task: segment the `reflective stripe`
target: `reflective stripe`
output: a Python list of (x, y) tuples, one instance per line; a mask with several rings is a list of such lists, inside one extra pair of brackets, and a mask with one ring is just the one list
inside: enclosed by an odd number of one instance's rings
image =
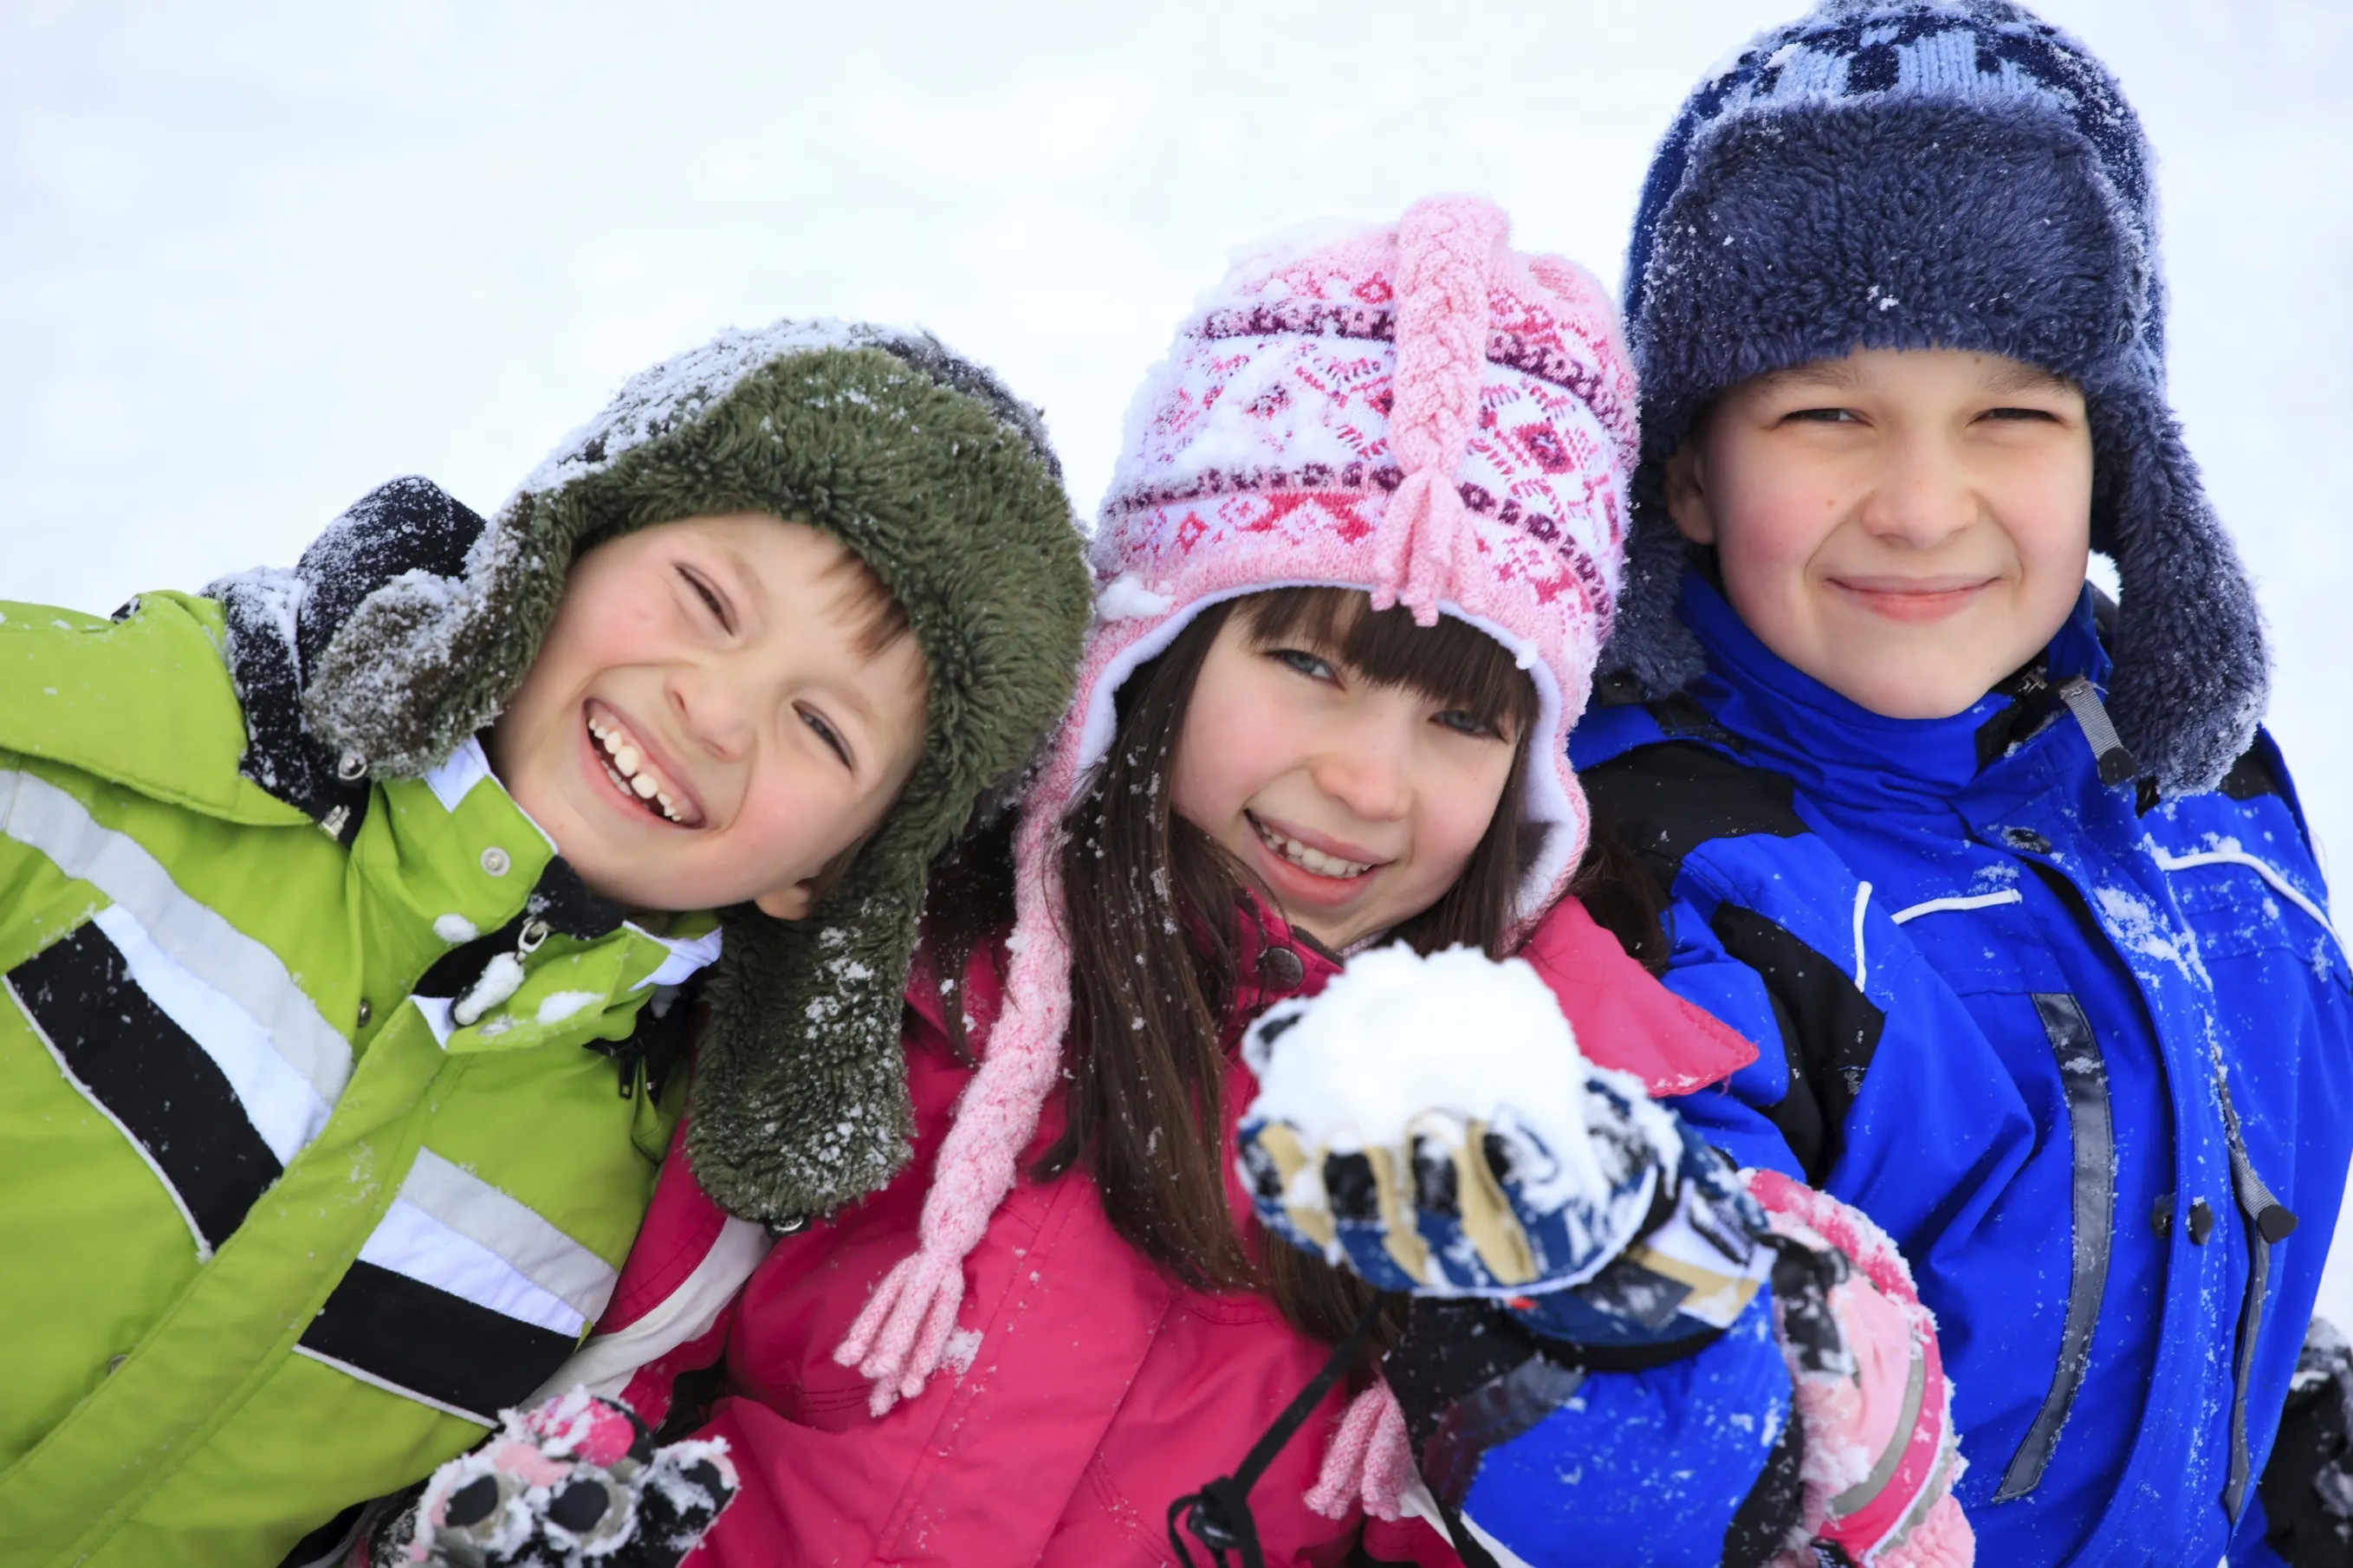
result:
[(677, 985), (718, 959), (724, 931), (717, 927), (697, 938), (675, 940), (657, 937), (631, 924), (629, 929), (664, 946), (670, 953), (655, 971), (633, 985), (632, 991), (652, 985)]
[(1889, 1444), (1866, 1477), (1830, 1500), (1829, 1510), (1833, 1519), (1846, 1519), (1873, 1501), (1894, 1477), (1908, 1450), (1920, 1418), (1926, 1394), (1926, 1365), (1922, 1350), (1916, 1340), (1913, 1343), (1905, 1387), (1898, 1415), (1892, 1431)]
[(396, 1198), (359, 1251), (359, 1259), (497, 1312), (567, 1336), (576, 1336), (586, 1328), (586, 1319), (563, 1300), (542, 1289), (492, 1251), (441, 1222), (405, 1198)]
[(122, 1133), (157, 1178), (192, 1233), (200, 1263), (235, 1233), (252, 1206), (282, 1173), (282, 1163), (254, 1125), (239, 1095), (216, 1059), (144, 991), (108, 932), (94, 921), (76, 928), (8, 973), (5, 985), (69, 1084)]
[(1868, 900), (1872, 891), (1872, 883), (1862, 880), (1859, 885), (1853, 912), (1853, 942), (1855, 956), (1854, 984), (1858, 991), (1864, 990), (1867, 972), (1864, 942), (1865, 916)]
[(618, 1280), (617, 1270), (525, 1205), (427, 1149), (420, 1148), (398, 1197), (455, 1233), (488, 1250), (537, 1289), (568, 1306), (580, 1321), (547, 1324), (575, 1334), (603, 1311)]
[(2342, 941), (2326, 912), (2313, 900), (2291, 884), (2279, 871), (2256, 857), (2241, 850), (2221, 848), (2176, 856), (2158, 847), (2151, 846), (2153, 858), (2159, 868), (2168, 872), (2208, 865), (2225, 864), (2240, 866), (2253, 870), (2281, 896), (2293, 902), (2342, 944)]
[(526, 1205), (430, 1151), (420, 1150), (397, 1194), (300, 1342), (305, 1354), (421, 1403), (484, 1422), (524, 1400), (568, 1358), (618, 1281), (616, 1270)]
[(153, 946), (259, 1024), (272, 1052), (313, 1089), (321, 1104), (332, 1106), (349, 1079), (352, 1062), (349, 1045), (302, 992), (277, 954), (180, 889), (162, 865), (132, 837), (100, 825), (78, 799), (43, 779), (19, 772), (0, 770), (0, 834), (43, 853), (69, 876), (89, 882), (135, 920)]
[(324, 1128), (332, 1109), (271, 1045), (267, 1029), (230, 996), (212, 986), (161, 949), (122, 904), (101, 910), (91, 921), (113, 942), (133, 980), (160, 1012), (177, 1024), (219, 1068), (256, 1131), (283, 1167)]
[(1957, 895), (1928, 900), (1896, 911), (1891, 918), (1894, 923), (1901, 925), (1919, 917), (1934, 913), (1960, 911), (2022, 902), (2022, 896), (2015, 888), (1979, 895)]
[(2283, 1238), (2295, 1227), (2295, 1216), (2274, 1197), (2251, 1162), (2226, 1077), (2218, 1064), (2215, 1080), (2225, 1129), (2234, 1193), (2244, 1219), (2249, 1250), (2249, 1272), (2233, 1369), (2233, 1394), (2231, 1412), (2229, 1467), (2222, 1501), (2229, 1518), (2236, 1524), (2242, 1512), (2252, 1467), (2246, 1430), (2247, 1392), (2267, 1293), (2270, 1253), (2274, 1237)]
[(2006, 1468), (1993, 1502), (2013, 1500), (2032, 1491), (2044, 1473), (2086, 1370), (2091, 1342), (2105, 1288), (2112, 1238), (2115, 1171), (2111, 1109), (2104, 1060), (2084, 1013), (2073, 994), (2035, 993), (2031, 998), (2053, 1049), (2068, 1104), (2073, 1155), (2073, 1251), (2067, 1308), (2052, 1384), (2042, 1407)]
[(439, 764), (423, 775), (423, 782), (446, 810), (455, 812), (467, 795), (478, 784), (492, 776), (486, 755), (477, 740), (470, 737)]

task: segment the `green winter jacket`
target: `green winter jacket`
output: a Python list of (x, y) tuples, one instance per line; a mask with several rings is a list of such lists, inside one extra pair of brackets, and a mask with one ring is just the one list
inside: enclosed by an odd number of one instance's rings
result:
[(411, 1483), (480, 1440), (500, 1407), (524, 1402), (554, 1373), (603, 1308), (642, 1215), (676, 1111), (647, 1092), (641, 1049), (678, 984), (716, 954), (715, 921), (694, 916), (658, 939), (583, 889), (468, 744), (427, 777), (375, 783), (360, 816), (322, 825), (239, 773), (250, 737), (223, 652), (223, 610), (208, 599), (157, 593), (115, 621), (0, 602), (0, 1325), (11, 1348), (0, 1416), (0, 1564), (269, 1565), (316, 1552), (346, 1507)]

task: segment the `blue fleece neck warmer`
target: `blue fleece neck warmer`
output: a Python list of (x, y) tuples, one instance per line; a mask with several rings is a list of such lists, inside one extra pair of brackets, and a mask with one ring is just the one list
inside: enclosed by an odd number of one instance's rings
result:
[(1605, 700), (1663, 698), (1698, 677), (1705, 659), (1675, 605), (1689, 552), (1663, 506), (1662, 466), (1717, 392), (1751, 375), (1865, 348), (1953, 347), (2004, 354), (2065, 375), (2085, 394), (2095, 458), (2092, 543), (2116, 561), (2120, 588), (2109, 709), (2141, 770), (2168, 794), (2210, 788), (2250, 742), (2268, 694), (2268, 660), (2260, 615), (2237, 552), (2213, 514), (2165, 395), (2162, 289), (2147, 142), (2116, 82), (2078, 42), (2004, 0), (1830, 0), (1801, 19), (1760, 36), (1690, 97), (1654, 157), (1637, 216), (1625, 287), (1631, 347), (1643, 386), (1643, 458), (1635, 479), (1626, 585), (1600, 674)]

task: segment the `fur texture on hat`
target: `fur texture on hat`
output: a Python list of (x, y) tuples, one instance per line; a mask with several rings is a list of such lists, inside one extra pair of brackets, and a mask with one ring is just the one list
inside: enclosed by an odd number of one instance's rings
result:
[(1625, 281), (1630, 336), (1642, 384), (1644, 437), (1620, 618), (1603, 659), (1602, 692), (1613, 701), (1663, 698), (1698, 676), (1704, 657), (1675, 609), (1677, 584), (1691, 557), (1664, 508), (1662, 468), (1715, 394), (1746, 377), (1864, 348), (1950, 347), (2000, 353), (2067, 376), (2086, 396), (2094, 455), (2092, 544), (2116, 561), (2121, 591), (2108, 708), (2141, 769), (2168, 793), (2211, 788), (2251, 741), (2269, 689), (2263, 622), (2239, 556), (2211, 508), (2165, 395), (2164, 307), (2148, 151), (2137, 119), (2114, 79), (2079, 43), (2006, 0), (1831, 0), (1799, 20), (1762, 35), (1694, 91), (1654, 157), (1638, 214)]
[(299, 716), (305, 745), (269, 748), (276, 786), (324, 818), (336, 785), (423, 773), (496, 717), (537, 657), (577, 552), (635, 529), (688, 517), (756, 510), (829, 532), (865, 563), (904, 608), (927, 665), (924, 751), (899, 801), (843, 876), (802, 921), (780, 922), (746, 905), (721, 911), (726, 939), (706, 993), (712, 1021), (699, 1049), (688, 1151), (699, 1179), (718, 1202), (744, 1217), (776, 1223), (837, 1206), (881, 1186), (908, 1157), (912, 1128), (899, 1037), (902, 1001), (930, 860), (965, 827), (979, 798), (1016, 777), (1066, 701), (1090, 603), (1082, 545), (1038, 414), (928, 335), (860, 324), (786, 321), (755, 332), (734, 331), (631, 378), (603, 414), (568, 437), (487, 524), (423, 480), (399, 480), (361, 501), (310, 549), (294, 574), (251, 574), (214, 585), (230, 609), (233, 661), (257, 672), (282, 665), (290, 677), (248, 714)]
[(1513, 650), (1538, 689), (1541, 715), (1530, 733), (1525, 820), (1534, 831), (1514, 913), (1530, 923), (1564, 891), (1586, 846), (1588, 808), (1566, 756), (1566, 734), (1582, 711), (1618, 585), (1625, 477), (1636, 452), (1634, 388), (1614, 313), (1599, 284), (1571, 262), (1510, 250), (1504, 216), (1482, 200), (1440, 196), (1415, 205), (1399, 222), (1315, 246), (1293, 241), (1248, 255), (1199, 305), (1139, 395), (1092, 547), (1099, 592), (1075, 700), (1026, 799), (1015, 839), (1016, 921), (1006, 1005), (942, 1150), (920, 1223), (920, 1249), (886, 1277), (837, 1354), (874, 1381), (876, 1411), (921, 1389), (954, 1331), (965, 1258), (1006, 1193), (1057, 1073), (1071, 1012), (1070, 958), (1058, 846), (1063, 818), (1112, 739), (1118, 687), (1209, 604), (1278, 586), (1332, 585), (1366, 589), (1377, 609), (1403, 603), (1425, 626), (1447, 614), (1479, 627)]

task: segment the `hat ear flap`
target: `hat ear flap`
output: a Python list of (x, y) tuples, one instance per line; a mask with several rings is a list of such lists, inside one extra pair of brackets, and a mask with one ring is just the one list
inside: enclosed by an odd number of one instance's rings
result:
[(2108, 704), (2120, 737), (2168, 795), (2212, 789), (2251, 743), (2267, 703), (2271, 670), (2264, 627), (2250, 579), (2229, 536), (2216, 518), (2171, 412), (2139, 387), (2091, 396), (2096, 474), (2093, 539), (2116, 560), (2120, 587)]
[[(310, 730), (330, 745), (360, 754), (375, 776), (415, 776), (430, 770), (495, 718), (522, 680), (563, 591), (564, 573), (547, 568), (552, 542), (534, 538), (533, 498), (524, 497), (475, 534), (455, 575), (419, 567), (389, 576), (350, 608), (311, 663), (307, 650), (302, 714)], [(301, 571), (311, 572), (317, 548), (306, 553)], [(315, 569), (332, 574), (336, 563), (329, 558)]]
[(904, 889), (878, 890), (854, 872), (805, 920), (786, 925), (747, 908), (729, 911), (723, 952), (705, 991), (712, 1015), (698, 1050), (686, 1152), (698, 1180), (718, 1205), (742, 1217), (776, 1225), (838, 1207), (883, 1185), (903, 1166), (912, 1147), (913, 1120), (900, 1038), (902, 991), (914, 945), (918, 910)]

